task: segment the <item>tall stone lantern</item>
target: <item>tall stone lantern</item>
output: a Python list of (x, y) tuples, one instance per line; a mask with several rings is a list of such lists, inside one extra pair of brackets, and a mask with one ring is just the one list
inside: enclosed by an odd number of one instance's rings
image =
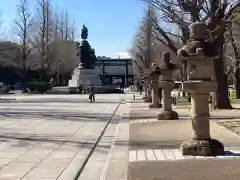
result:
[(147, 99), (147, 81), (146, 83), (147, 79), (146, 74), (146, 69), (141, 77), (142, 84), (144, 89), (144, 94), (143, 98), (144, 100)]
[(214, 71), (213, 62), (216, 58), (218, 54), (215, 50), (214, 46), (205, 40), (206, 35), (206, 27), (205, 23), (201, 22), (195, 22), (189, 26), (190, 32), (190, 38), (189, 42), (178, 51), (178, 56), (179, 60), (183, 62), (185, 70), (187, 77), (183, 83), (183, 88), (185, 92), (191, 93), (191, 113), (193, 134), (192, 139), (184, 142), (180, 145), (183, 155), (206, 156), (213, 156), (220, 155), (224, 153), (224, 148), (223, 144), (219, 141), (215, 139), (211, 139), (210, 132), (210, 122), (209, 120), (210, 116), (208, 103), (209, 95), (217, 89), (217, 84), (214, 78)]
[(151, 87), (150, 82), (149, 69), (146, 69), (142, 78), (144, 81), (144, 93), (145, 95), (144, 102), (152, 102), (151, 89), (150, 91)]
[(153, 63), (151, 68), (148, 73), (148, 76), (149, 74), (151, 80), (152, 96), (152, 102), (153, 103), (149, 104), (149, 108), (161, 108), (162, 106), (160, 102), (161, 98), (160, 97), (160, 93), (159, 89), (158, 84), (159, 77), (161, 73), (161, 71), (158, 65), (154, 63)]
[(161, 74), (159, 80), (159, 86), (162, 90), (163, 94), (163, 107), (162, 111), (158, 114), (158, 120), (174, 120), (178, 119), (178, 113), (172, 110), (172, 101), (171, 92), (175, 85), (175, 83), (172, 79), (172, 73), (176, 68), (177, 70), (177, 66), (171, 63), (170, 60), (170, 53), (166, 52), (163, 54), (162, 60), (163, 58), (164, 63), (162, 67), (160, 67)]

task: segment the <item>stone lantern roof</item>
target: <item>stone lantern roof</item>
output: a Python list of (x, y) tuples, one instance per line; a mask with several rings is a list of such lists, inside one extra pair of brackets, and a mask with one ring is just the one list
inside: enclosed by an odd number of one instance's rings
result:
[(157, 64), (153, 63), (151, 68), (149, 68), (147, 74), (150, 75), (151, 75), (155, 73), (160, 75), (161, 73), (161, 69)]
[(214, 45), (206, 41), (205, 41), (207, 33), (206, 30), (206, 26), (204, 22), (196, 22), (192, 24), (191, 24), (189, 28), (190, 30), (190, 41), (178, 51), (178, 56), (185, 57), (197, 56), (201, 55), (198, 53), (202, 53), (200, 54), (207, 57), (216, 57), (218, 54)]
[(178, 56), (187, 57), (197, 56), (199, 55), (197, 49), (202, 49), (203, 53), (204, 56), (209, 57), (215, 57), (219, 54), (218, 53), (215, 48), (215, 46), (208, 42), (197, 41), (194, 41), (190, 42), (181, 48), (178, 52)]

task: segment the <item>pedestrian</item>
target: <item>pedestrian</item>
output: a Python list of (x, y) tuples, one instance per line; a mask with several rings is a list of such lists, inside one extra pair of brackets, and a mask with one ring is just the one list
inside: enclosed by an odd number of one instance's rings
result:
[(89, 98), (91, 103), (94, 102), (95, 102), (95, 96), (94, 87), (91, 87), (90, 89)]
[(143, 87), (141, 84), (139, 87), (140, 95), (142, 95)]
[(83, 94), (83, 86), (81, 84), (79, 87), (79, 93), (82, 94)]

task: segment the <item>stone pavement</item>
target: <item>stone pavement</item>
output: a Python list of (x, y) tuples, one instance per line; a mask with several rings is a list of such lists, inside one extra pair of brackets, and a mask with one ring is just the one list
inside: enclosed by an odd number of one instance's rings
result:
[(235, 116), (235, 121), (238, 116), (231, 111), (212, 111), (211, 130), (212, 137), (222, 141), (225, 147), (228, 152), (227, 156), (221, 157), (183, 157), (180, 152), (179, 147), (181, 143), (191, 137), (191, 121), (188, 120), (189, 114), (188, 106), (175, 106), (172, 108), (179, 113), (180, 120), (156, 121), (157, 113), (159, 110), (153, 109), (149, 110), (146, 103), (142, 103), (140, 99), (131, 104), (130, 117), (131, 122), (130, 127), (131, 127), (130, 138), (139, 142), (129, 148), (129, 161), (131, 161), (129, 168), (129, 179), (134, 176), (134, 179), (155, 180), (186, 180), (198, 179), (211, 180), (218, 179), (226, 180), (224, 179), (237, 180), (240, 176), (240, 137), (217, 123), (220, 121), (226, 121), (230, 120)]
[[(89, 104), (88, 95), (36, 95), (29, 96), (18, 95), (14, 96), (4, 96), (0, 97), (1, 101), (0, 106), (0, 180), (16, 180), (20, 179), (25, 180), (69, 180), (73, 179), (76, 173), (81, 166), (84, 160), (90, 151), (105, 125), (117, 106), (120, 100), (125, 95), (96, 95), (96, 103)], [(99, 179), (103, 174), (104, 169), (106, 166), (106, 160), (109, 155), (117, 128), (119, 120), (121, 120), (122, 111), (125, 110), (124, 106), (120, 106), (102, 139), (93, 154), (79, 179), (88, 180)]]
[[(154, 174), (153, 171), (161, 172), (161, 176), (155, 177), (155, 180), (170, 179), (178, 180), (193, 179), (221, 179), (239, 179), (240, 173), (240, 160), (216, 160), (204, 158), (195, 158), (193, 162), (190, 158), (185, 157), (187, 161), (182, 161), (182, 157), (179, 156), (179, 144), (191, 136), (191, 122), (188, 118), (188, 106), (172, 107), (180, 114), (180, 120), (172, 121), (161, 121), (160, 129), (153, 138), (161, 139), (156, 146), (159, 148), (148, 146), (128, 147), (129, 131), (129, 120), (133, 123), (143, 124), (147, 122), (156, 120), (156, 115), (159, 110), (147, 108), (148, 104), (138, 100), (133, 101), (131, 93), (124, 95), (96, 95), (96, 104), (90, 104), (87, 95), (41, 95), (25, 96), (21, 95), (0, 97), (0, 113), (1, 117), (0, 124), (0, 180), (16, 180), (20, 179), (27, 180), (69, 180), (73, 179), (95, 142), (121, 98), (127, 99), (119, 108), (96, 149), (92, 155), (79, 178), (81, 180), (127, 180), (127, 169), (129, 157), (129, 153), (139, 153), (140, 157), (144, 158), (140, 166), (137, 159), (133, 159), (132, 164), (136, 163), (130, 173), (139, 175), (140, 180), (142, 175), (138, 170), (140, 168)], [(220, 121), (231, 120), (235, 115), (232, 113), (220, 111), (213, 111), (211, 125), (212, 136), (223, 141), (224, 144), (230, 151), (239, 152), (240, 142), (240, 138), (222, 126), (217, 123)], [(153, 157), (152, 151), (155, 153), (154, 158), (161, 158), (151, 161), (152, 165), (147, 164)], [(140, 138), (144, 138), (140, 131), (134, 134)], [(161, 163), (155, 164), (157, 160), (161, 160)], [(148, 127), (144, 127), (145, 132)], [(237, 156), (232, 157), (237, 159)]]

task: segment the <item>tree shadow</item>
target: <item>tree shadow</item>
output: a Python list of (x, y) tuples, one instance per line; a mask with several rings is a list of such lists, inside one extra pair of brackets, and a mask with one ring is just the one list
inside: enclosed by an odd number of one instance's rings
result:
[(129, 149), (133, 150), (140, 149), (178, 149), (180, 146), (182, 142), (183, 141), (150, 141), (146, 142), (134, 141), (130, 141), (129, 144)]
[[(63, 98), (65, 99), (57, 98), (59, 99), (53, 98), (44, 98), (40, 99), (23, 99), (17, 100), (17, 102), (29, 104), (28, 103), (40, 104), (39, 103), (69, 103), (69, 104), (74, 103), (90, 103), (90, 100), (88, 99), (69, 99)], [(97, 99), (96, 97), (96, 102), (95, 100), (94, 104), (116, 104), (120, 102), (120, 100), (118, 99), (112, 99), (108, 100), (104, 99), (105, 100), (101, 99)], [(11, 102), (13, 101), (8, 101)], [(16, 103), (16, 100), (15, 101)]]
[[(9, 111), (0, 112), (0, 117), (5, 117), (13, 119), (20, 119), (18, 118), (25, 119), (25, 118), (30, 120), (36, 118), (43, 118), (46, 120), (60, 120), (64, 121), (68, 120), (69, 121), (88, 122), (97, 122), (101, 121), (103, 122), (107, 122), (112, 115), (112, 113), (85, 113), (87, 112), (72, 113), (65, 111), (55, 111), (51, 110), (47, 111), (31, 110), (17, 110), (19, 111), (15, 110), (16, 111), (10, 110), (12, 111)], [(114, 124), (118, 123), (115, 119), (121, 119), (121, 116), (116, 114), (115, 113), (114, 117), (115, 118), (109, 123)], [(3, 109), (1, 109), (1, 111), (5, 110)]]
[[(95, 138), (82, 137), (82, 140), (75, 140), (70, 138), (69, 140), (64, 140), (60, 138), (66, 138), (66, 137), (61, 135), (57, 135), (54, 137), (47, 137), (49, 136), (45, 134), (43, 135), (36, 135), (32, 134), (31, 136), (27, 136), (23, 134), (19, 133), (13, 133), (10, 135), (0, 135), (0, 143), (7, 143), (8, 142), (13, 140), (17, 140), (17, 144), (12, 145), (12, 147), (22, 147), (33, 146), (33, 143), (35, 143), (35, 147), (37, 147), (43, 143), (52, 143), (57, 145), (66, 144), (70, 146), (74, 146), (79, 148), (83, 148), (92, 149), (95, 143), (96, 143), (97, 137)], [(104, 140), (102, 142), (97, 145), (98, 149), (96, 150), (105, 152), (106, 150), (111, 148), (111, 143), (105, 143)], [(46, 149), (49, 147), (45, 146), (47, 147), (41, 147)], [(112, 137), (111, 137), (112, 139), (114, 138)]]
[(235, 115), (235, 117), (223, 116), (212, 116), (211, 115), (210, 120), (228, 120), (239, 119), (240, 117), (236, 117)]

